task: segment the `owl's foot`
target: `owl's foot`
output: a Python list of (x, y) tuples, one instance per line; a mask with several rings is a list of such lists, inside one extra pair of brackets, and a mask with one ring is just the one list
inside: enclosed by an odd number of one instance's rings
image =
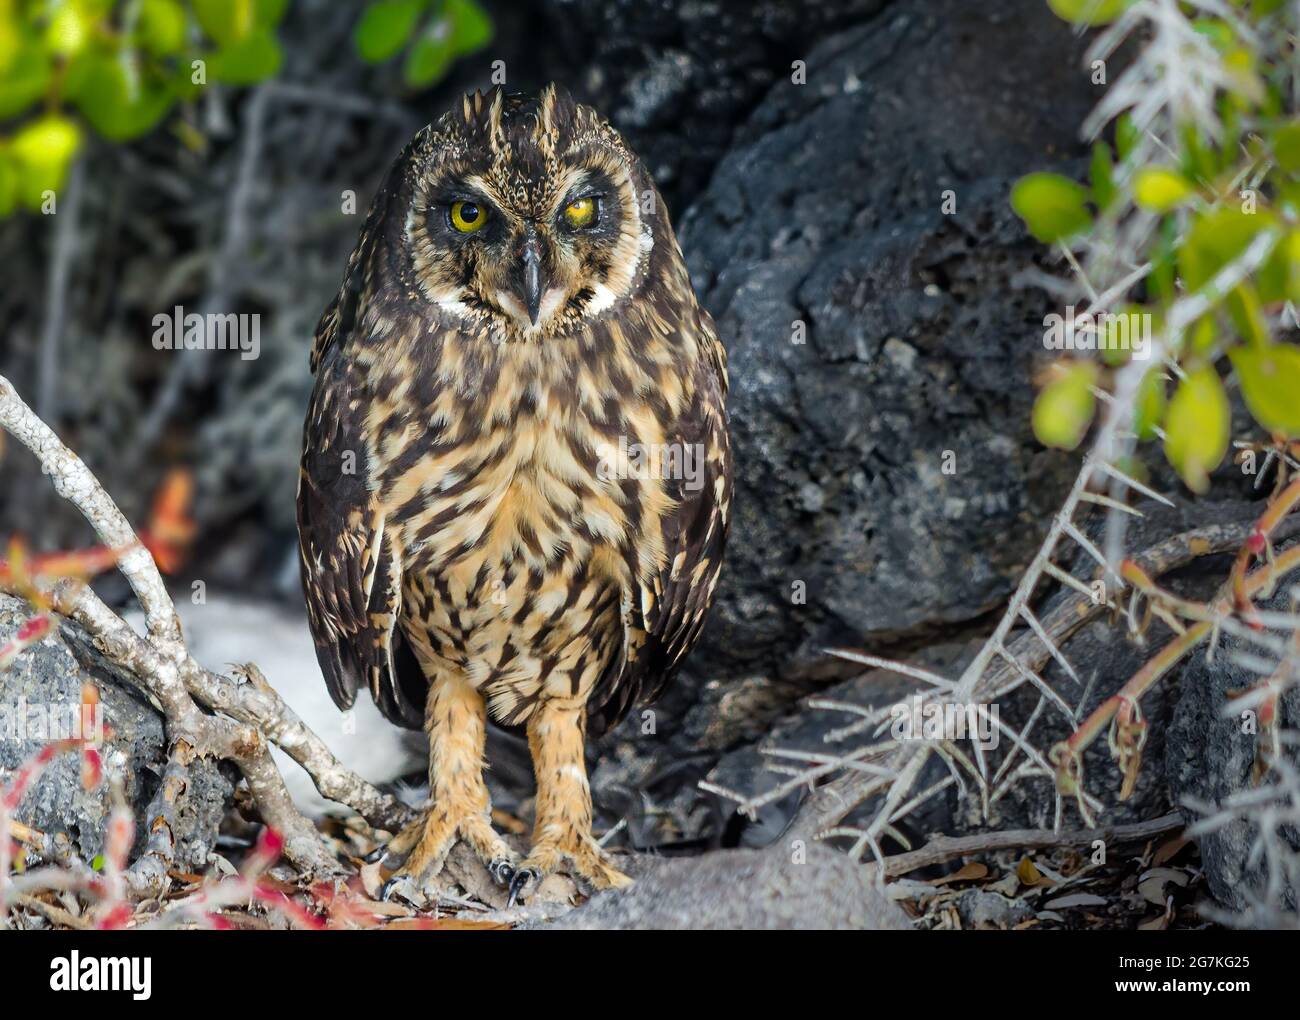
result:
[(534, 844), (527, 858), (518, 865), (510, 883), (509, 905), (528, 899), (535, 891), (545, 877), (566, 865), (570, 873), (585, 880), (596, 891), (629, 887), (634, 881), (618, 869), (589, 836), (571, 833), (568, 838), (546, 838)]
[(497, 883), (504, 886), (513, 880), (519, 859), (492, 827), (486, 815), (476, 807), (469, 810), (455, 810), (454, 804), (446, 806), (435, 804), (427, 813), (403, 830), (384, 847), (381, 858), (407, 858), (387, 880), (381, 890), (381, 898), (386, 900), (412, 885), (424, 892), (426, 884), (440, 873), (452, 848), (458, 840), (463, 840), (487, 868)]

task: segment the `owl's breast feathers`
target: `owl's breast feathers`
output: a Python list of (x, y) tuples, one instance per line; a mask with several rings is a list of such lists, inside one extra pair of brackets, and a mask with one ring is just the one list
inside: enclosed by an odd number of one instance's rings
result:
[(363, 311), (347, 307), (346, 289), (321, 326), (336, 329), (351, 316), (346, 342), (317, 344), (317, 384), (308, 421), (299, 502), (303, 572), (312, 627), (326, 679), (337, 704), (347, 707), (364, 681), (387, 716), (404, 725), (419, 726), (427, 675), (459, 669), (487, 695), (494, 715), (507, 723), (525, 721), (540, 696), (580, 698), (597, 726), (613, 724), (639, 699), (657, 695), (697, 640), (716, 587), (729, 518), (731, 468), (725, 409), (726, 357), (707, 314), (698, 308), (670, 233), (644, 287), (620, 308), (567, 337), (512, 343), (430, 324), (418, 301), (362, 300)]

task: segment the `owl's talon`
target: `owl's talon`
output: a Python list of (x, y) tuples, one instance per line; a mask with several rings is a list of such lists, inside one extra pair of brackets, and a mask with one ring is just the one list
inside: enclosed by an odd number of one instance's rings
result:
[(389, 848), (387, 844), (382, 844), (373, 850), (365, 855), (362, 859), (366, 864), (374, 864), (378, 863), (382, 864), (388, 857)]
[(542, 880), (542, 873), (536, 868), (527, 865), (516, 870), (510, 882), (509, 896), (507, 905), (507, 909), (513, 908), (523, 899), (531, 895)]
[(388, 879), (380, 889), (379, 900), (385, 902), (391, 902), (395, 895), (400, 896), (409, 902), (414, 903), (414, 899), (412, 895), (412, 883), (408, 875), (396, 874)]
[(516, 862), (507, 858), (498, 858), (488, 863), (488, 870), (497, 884), (502, 886), (511, 885), (516, 874)]

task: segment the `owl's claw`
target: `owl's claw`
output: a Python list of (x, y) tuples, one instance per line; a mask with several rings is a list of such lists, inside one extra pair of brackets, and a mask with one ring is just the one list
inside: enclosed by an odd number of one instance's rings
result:
[(510, 882), (507, 909), (515, 907), (521, 899), (531, 896), (541, 881), (542, 875), (539, 869), (529, 866), (517, 868)]
[(488, 863), (488, 870), (497, 884), (502, 886), (511, 885), (516, 874), (516, 862), (507, 858), (497, 858)]
[(413, 895), (413, 884), (408, 875), (396, 874), (387, 880), (380, 889), (379, 900), (385, 902), (390, 902), (396, 896), (400, 896), (409, 902), (415, 903)]
[(389, 848), (387, 844), (382, 844), (361, 858), (367, 864), (383, 863), (387, 859), (389, 852)]

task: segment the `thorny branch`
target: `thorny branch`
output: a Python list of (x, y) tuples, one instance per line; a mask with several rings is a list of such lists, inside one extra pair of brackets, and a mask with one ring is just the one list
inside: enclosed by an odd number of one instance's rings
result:
[(129, 523), (86, 466), (21, 399), (9, 381), (0, 376), (0, 425), (38, 457), (58, 493), (78, 507), (106, 547), (122, 551), (116, 563), (145, 612), (147, 636), (140, 636), (83, 583), (60, 582), (52, 593), (55, 609), (84, 626), (102, 653), (134, 676), (164, 714), (171, 755), (160, 792), (149, 812), (150, 846), (126, 878), (138, 895), (154, 895), (165, 879), (172, 848), (170, 820), (188, 781), (187, 764), (197, 756), (219, 757), (236, 763), (266, 824), (283, 837), (285, 856), (307, 875), (335, 875), (343, 870), (312, 825), (295, 807), (268, 750), (272, 740), (308, 771), (323, 795), (353, 808), (377, 826), (392, 829), (408, 818), (408, 809), (346, 769), (284, 703), (253, 665), (242, 676), (228, 677), (204, 669), (193, 659), (183, 641), (179, 621), (162, 578), (149, 552), (139, 543)]

